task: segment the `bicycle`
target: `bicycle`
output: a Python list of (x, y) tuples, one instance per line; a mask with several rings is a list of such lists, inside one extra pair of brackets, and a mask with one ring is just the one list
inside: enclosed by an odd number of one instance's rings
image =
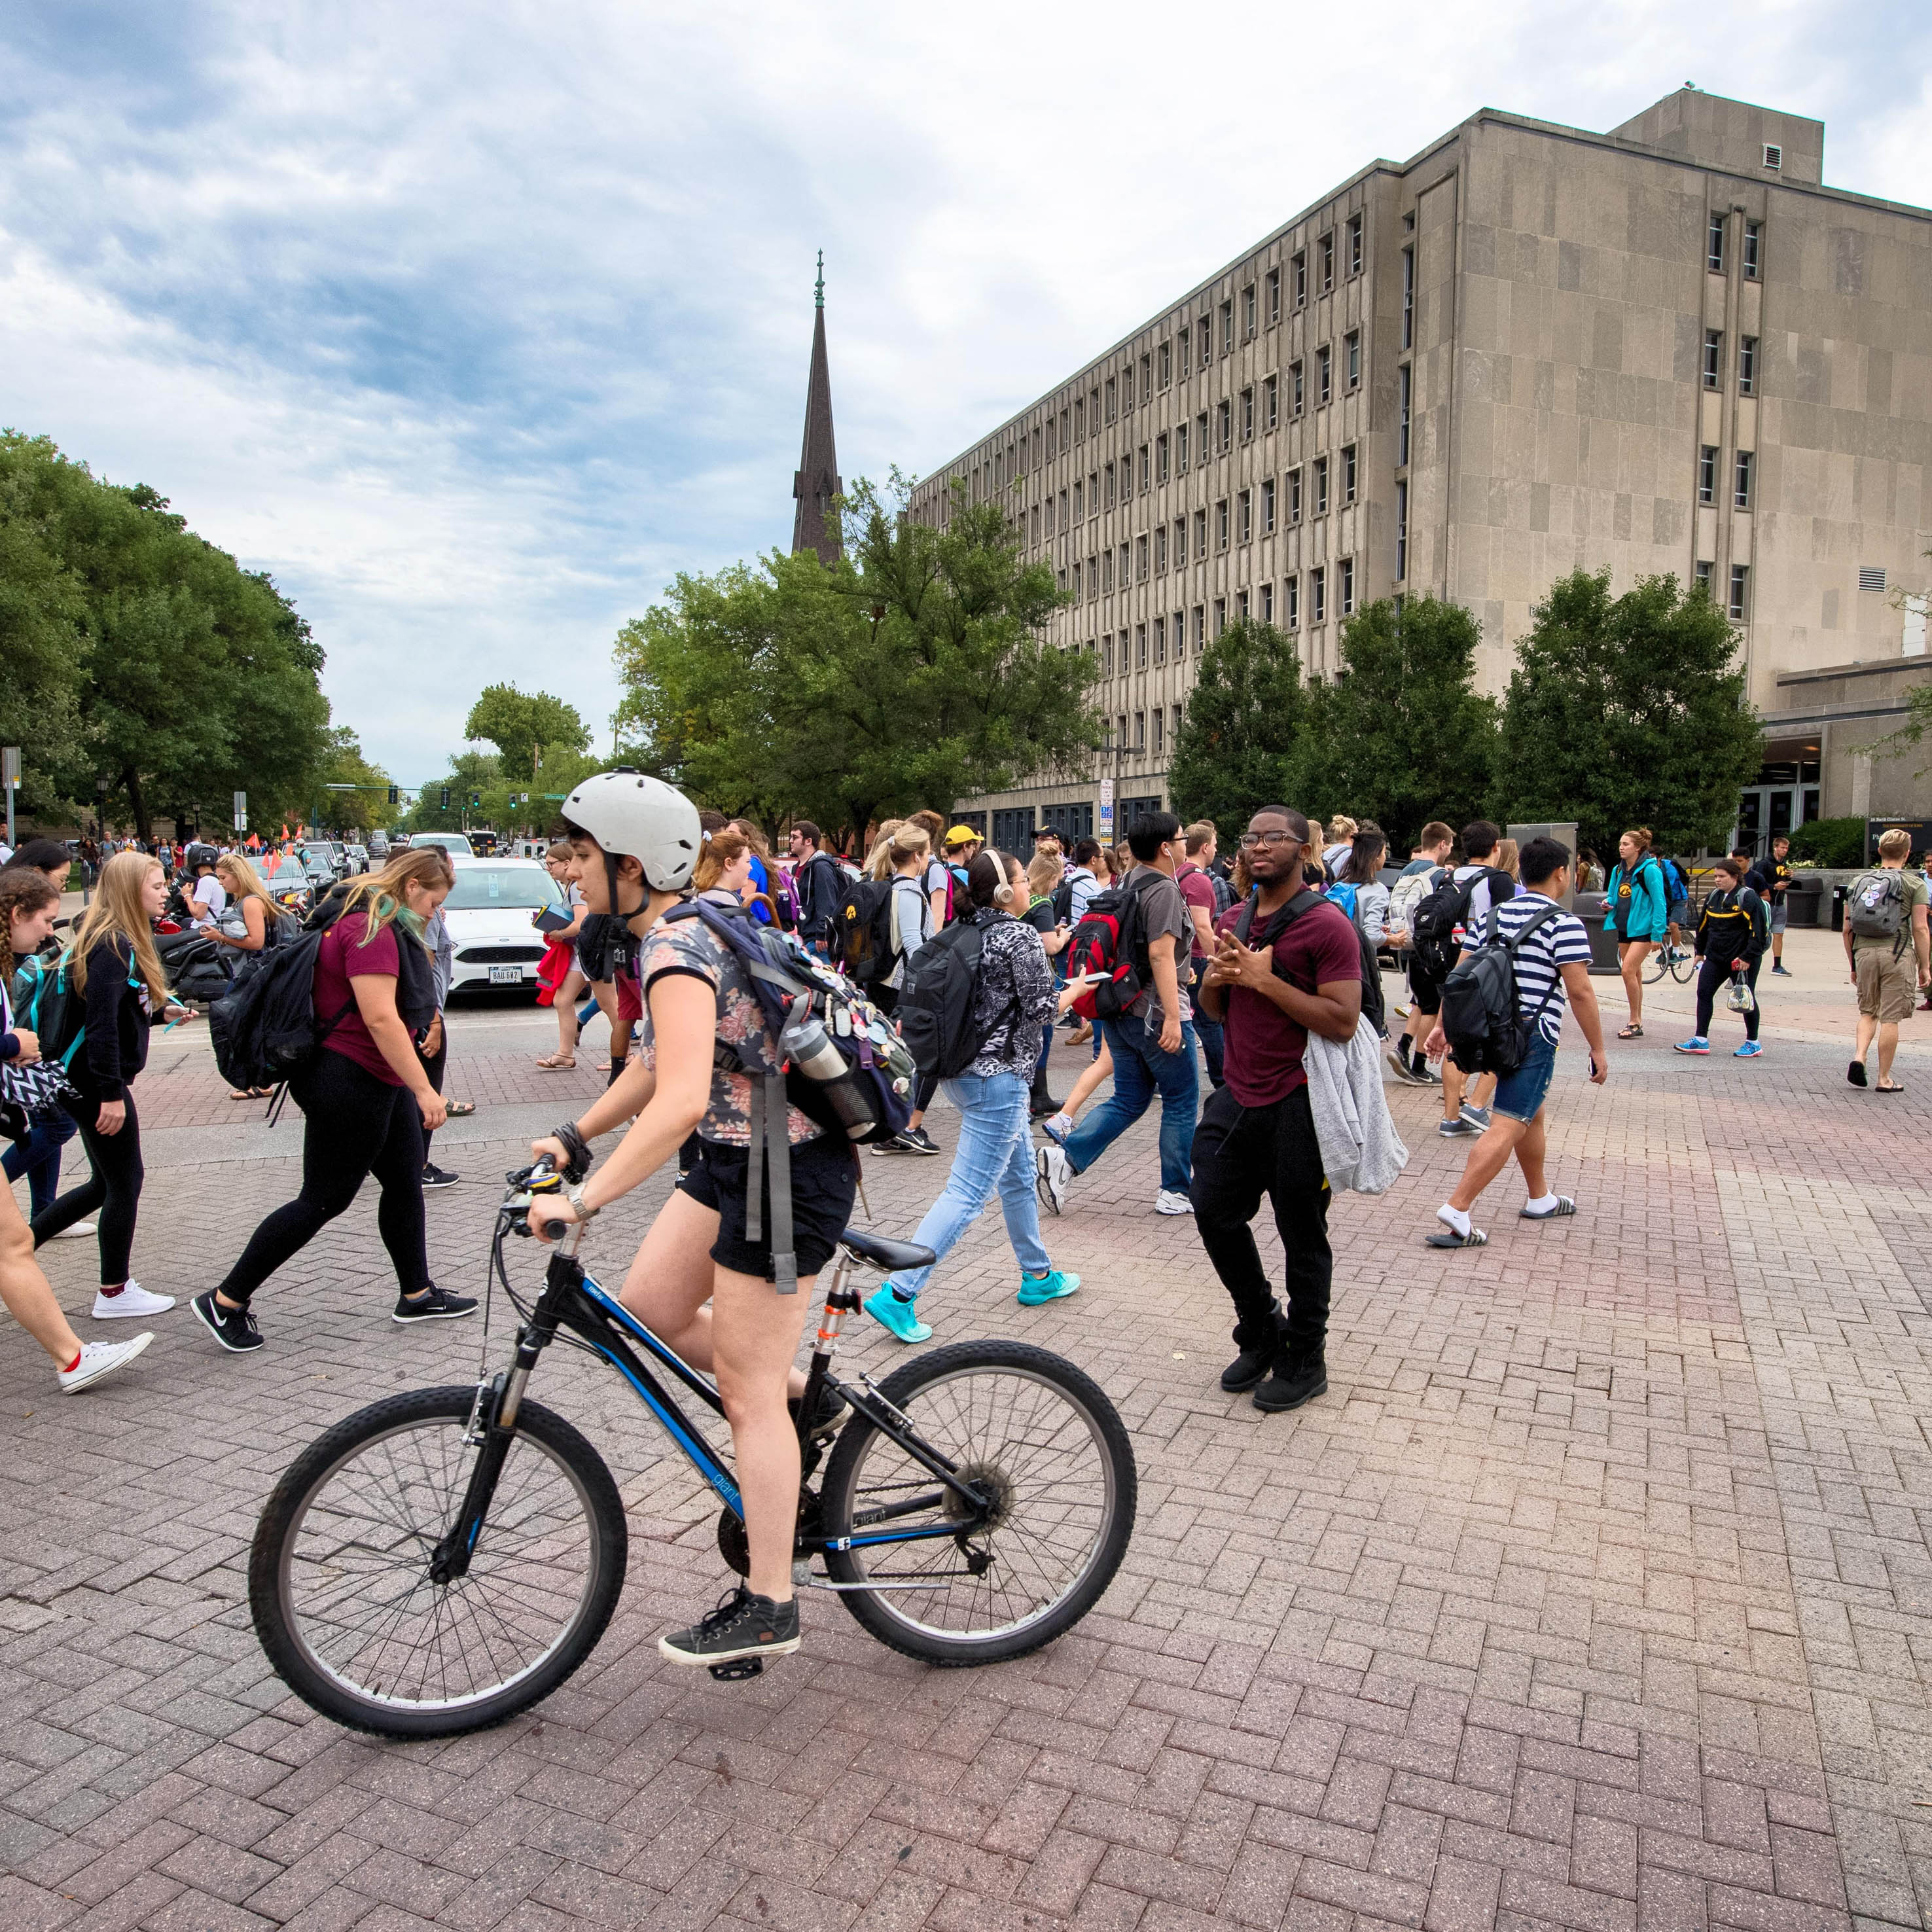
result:
[(1688, 944), (1667, 938), (1655, 946), (1645, 962), (1642, 977), (1645, 984), (1659, 984), (1667, 974), (1678, 984), (1688, 983), (1696, 970), (1696, 962), (1694, 949)]
[[(728, 1465), (671, 1396), (664, 1376), (722, 1418), (717, 1388), (603, 1289), (578, 1259), (582, 1227), (567, 1230), (533, 1303), (519, 1297), (503, 1260), (506, 1235), (527, 1234), (530, 1202), (565, 1180), (545, 1162), (511, 1173), (492, 1238), (479, 1380), (386, 1397), (337, 1423), (294, 1460), (266, 1504), (250, 1550), (248, 1594), (257, 1638), (284, 1682), (314, 1709), (350, 1726), (394, 1737), (446, 1737), (498, 1724), (547, 1696), (590, 1655), (613, 1616), (625, 1578), (628, 1532), (616, 1484), (594, 1446), (564, 1417), (526, 1398), (530, 1376), (553, 1340), (581, 1348), (616, 1370), (722, 1502), (717, 1540), (728, 1564), (743, 1576), (749, 1559), (738, 1490)], [(1124, 1558), (1135, 1516), (1138, 1476), (1130, 1442), (1114, 1404), (1083, 1370), (1032, 1344), (987, 1339), (944, 1346), (860, 1388), (830, 1376), (844, 1318), (860, 1309), (853, 1267), (902, 1270), (932, 1263), (926, 1248), (848, 1228), (831, 1274), (798, 1418), (803, 1476), (794, 1553), (795, 1582), (835, 1592), (867, 1632), (891, 1648), (939, 1666), (971, 1666), (1027, 1654), (1071, 1629), (1098, 1600)], [(512, 1364), (489, 1375), (489, 1302), (498, 1283), (520, 1316)], [(810, 1484), (825, 1449), (811, 1427), (827, 1388), (850, 1403), (815, 1492)], [(725, 1681), (758, 1674), (757, 1658), (709, 1666)]]

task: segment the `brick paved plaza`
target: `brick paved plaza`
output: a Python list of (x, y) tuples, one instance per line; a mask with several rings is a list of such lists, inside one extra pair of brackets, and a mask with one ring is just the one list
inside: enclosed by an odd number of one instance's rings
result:
[[(1157, 1219), (1150, 1124), (1082, 1182), (1049, 1243), (1087, 1285), (1071, 1302), (1022, 1311), (998, 1215), (985, 1219), (922, 1303), (941, 1340), (989, 1333), (1037, 1340), (1094, 1372), (1129, 1419), (1140, 1465), (1140, 1518), (1123, 1571), (1094, 1616), (1048, 1652), (982, 1672), (932, 1672), (873, 1643), (828, 1596), (807, 1597), (804, 1652), (736, 1687), (661, 1664), (654, 1640), (724, 1587), (710, 1508), (611, 1378), (556, 1350), (533, 1390), (598, 1440), (632, 1506), (633, 1570), (615, 1622), (590, 1664), (547, 1705), (498, 1731), (431, 1747), (376, 1743), (312, 1715), (268, 1672), (243, 1606), (246, 1540), (277, 1473), (323, 1426), (383, 1392), (474, 1376), (478, 1324), (399, 1330), (369, 1198), (256, 1301), (268, 1348), (227, 1358), (176, 1308), (136, 1371), (69, 1401), (16, 1329), (0, 1346), (7, 1442), (0, 1598), (0, 1928), (291, 1929), (748, 1926), (874, 1932), (1257, 1928), (1808, 1928), (1921, 1924), (1932, 1901), (1932, 1264), (1924, 1159), (1932, 1121), (1932, 1016), (1908, 1030), (1896, 1100), (1845, 1085), (1851, 1006), (1833, 935), (1796, 934), (1796, 982), (1765, 981), (1766, 1054), (1684, 1058), (1688, 989), (1672, 988), (1599, 1092), (1566, 1051), (1552, 1096), (1555, 1184), (1580, 1200), (1574, 1221), (1523, 1226), (1513, 1174), (1484, 1204), (1488, 1249), (1438, 1254), (1420, 1241), (1466, 1148), (1436, 1138), (1432, 1094), (1391, 1088), (1412, 1164), (1388, 1198), (1340, 1199), (1329, 1396), (1273, 1419), (1220, 1392), (1229, 1313), (1187, 1221)], [(146, 1285), (187, 1296), (226, 1264), (260, 1213), (293, 1192), (301, 1127), (228, 1100), (198, 1035), (171, 1034), (140, 1087), (149, 1175), (135, 1268)], [(446, 1286), (476, 1288), (502, 1169), (596, 1076), (536, 1072), (551, 1022), (496, 1006), (458, 1016), (451, 1088), (482, 1103), (437, 1148), (466, 1184), (430, 1198), (433, 1250)], [(942, 1162), (867, 1160), (874, 1220), (908, 1234), (944, 1177)], [(592, 1268), (618, 1275), (662, 1186), (598, 1223)], [(91, 1243), (56, 1243), (43, 1256), (80, 1326), (97, 1272)], [(847, 1366), (887, 1366), (902, 1352), (866, 1324)]]

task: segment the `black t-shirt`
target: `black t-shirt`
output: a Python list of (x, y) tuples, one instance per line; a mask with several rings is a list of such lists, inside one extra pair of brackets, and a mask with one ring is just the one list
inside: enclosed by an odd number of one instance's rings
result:
[(1788, 886), (1791, 873), (1790, 862), (1768, 857), (1756, 861), (1746, 877), (1745, 884), (1759, 893), (1769, 904), (1776, 904)]

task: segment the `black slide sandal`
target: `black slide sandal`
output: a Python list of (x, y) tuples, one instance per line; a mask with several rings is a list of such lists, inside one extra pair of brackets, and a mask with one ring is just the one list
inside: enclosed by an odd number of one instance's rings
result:
[(1574, 1216), (1576, 1213), (1576, 1202), (1573, 1198), (1558, 1196), (1552, 1208), (1540, 1212), (1534, 1211), (1527, 1206), (1520, 1210), (1520, 1218), (1535, 1222), (1540, 1222)]
[(1425, 1238), (1426, 1245), (1438, 1249), (1456, 1250), (1486, 1245), (1488, 1240), (1486, 1232), (1473, 1226), (1466, 1238), (1445, 1225), (1439, 1232)]

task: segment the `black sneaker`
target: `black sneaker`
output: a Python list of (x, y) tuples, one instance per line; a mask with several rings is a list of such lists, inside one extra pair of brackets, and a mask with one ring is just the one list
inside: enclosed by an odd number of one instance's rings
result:
[(425, 1292), (412, 1299), (400, 1294), (392, 1318), (399, 1324), (440, 1319), (459, 1318), (474, 1313), (478, 1304), (477, 1299), (452, 1294), (432, 1285)]
[(1324, 1345), (1318, 1343), (1310, 1348), (1305, 1346), (1293, 1352), (1287, 1362), (1255, 1390), (1252, 1400), (1256, 1408), (1270, 1413), (1292, 1410), (1328, 1392)]
[(190, 1310), (224, 1348), (231, 1352), (248, 1352), (265, 1345), (250, 1310), (245, 1306), (231, 1309), (221, 1306), (212, 1289), (190, 1300)]
[(941, 1150), (922, 1126), (903, 1130), (890, 1142), (884, 1144), (874, 1150), (886, 1153), (903, 1153), (922, 1155), (938, 1155)]
[(746, 1658), (790, 1654), (800, 1648), (800, 1619), (796, 1598), (782, 1604), (740, 1586), (722, 1598), (717, 1608), (693, 1626), (668, 1634), (659, 1640), (659, 1654), (669, 1661), (682, 1665), (716, 1665)]
[(431, 1163), (425, 1163), (422, 1175), (422, 1186), (426, 1191), (448, 1187), (458, 1184), (460, 1177), (454, 1172), (439, 1168)]
[(1220, 1384), (1226, 1392), (1237, 1393), (1248, 1390), (1262, 1381), (1281, 1354), (1287, 1325), (1277, 1303), (1274, 1310), (1278, 1336), (1275, 1340), (1244, 1349), (1222, 1373)]
[[(820, 1390), (816, 1414), (808, 1433), (814, 1439), (820, 1439), (832, 1433), (850, 1413), (850, 1404), (837, 1389), (828, 1383)], [(798, 1420), (800, 1398), (788, 1398), (788, 1408), (795, 1426)]]

